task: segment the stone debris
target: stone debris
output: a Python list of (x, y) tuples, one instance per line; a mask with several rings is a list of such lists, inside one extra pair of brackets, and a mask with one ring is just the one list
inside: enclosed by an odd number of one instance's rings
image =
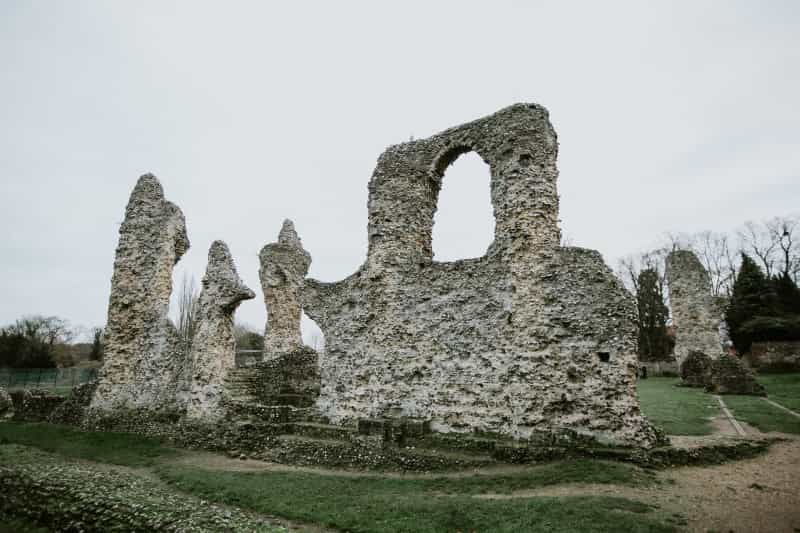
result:
[(723, 348), (720, 339), (720, 330), (724, 330), (722, 317), (723, 311), (712, 295), (710, 280), (707, 272), (695, 254), (688, 250), (675, 250), (668, 255), (666, 261), (666, 272), (669, 291), (670, 306), (676, 331), (676, 340), (674, 351), (679, 369), (692, 351), (698, 351), (715, 360), (723, 354)]
[(763, 386), (757, 382), (755, 375), (737, 356), (730, 354), (724, 354), (714, 360), (700, 351), (690, 351), (681, 368), (682, 385), (696, 387), (702, 387), (708, 392), (716, 394), (732, 394), (765, 396), (766, 392)]
[(731, 354), (726, 354), (712, 361), (712, 367), (706, 387), (706, 391), (718, 394), (728, 394), (747, 395), (766, 396), (765, 388), (757, 381), (753, 372), (743, 364), (739, 357)]
[(105, 335), (106, 341), (104, 360), (97, 388), (92, 403), (93, 408), (109, 410), (135, 407), (162, 408), (174, 406), (185, 375), (186, 356), (182, 352), (175, 327), (167, 317), (172, 286), (173, 267), (189, 247), (184, 216), (178, 207), (165, 199), (162, 186), (154, 175), (146, 174), (140, 177), (132, 193), (119, 231), (120, 237), (115, 258)]
[[(322, 387), (317, 405), (322, 415), (342, 425), (363, 418), (403, 417), (430, 420), (431, 430), (443, 432), (488, 431), (523, 439), (537, 431), (567, 428), (616, 444), (653, 446), (660, 438), (640, 412), (635, 387), (637, 374), (635, 304), (596, 251), (560, 246), (556, 160), (558, 143), (545, 108), (534, 104), (516, 104), (492, 115), (421, 140), (391, 146), (381, 155), (369, 185), (368, 255), (362, 267), (343, 281), (329, 284), (307, 279), (300, 293), (303, 310), (320, 325), (326, 339), (326, 352), (320, 356)], [(432, 260), (431, 235), (439, 190), (447, 167), (462, 154), (474, 151), (490, 166), (492, 200), (496, 221), (494, 241), (482, 258), (443, 263)]]
[(206, 272), (202, 282), (203, 287), (198, 302), (198, 318), (197, 330), (193, 339), (190, 358), (191, 364), (191, 386), (187, 406), (187, 416), (191, 418), (203, 418), (209, 420), (223, 416), (223, 410), (220, 404), (224, 396), (224, 382), (228, 372), (235, 366), (235, 346), (233, 313), (242, 301), (255, 298), (255, 293), (243, 284), (237, 273), (232, 257), (226, 244), (221, 241), (215, 241), (210, 247)]
[(303, 348), (300, 326), (302, 310), (300, 302), (300, 292), (311, 262), (311, 256), (303, 248), (292, 221), (288, 219), (284, 221), (277, 243), (270, 243), (263, 247), (259, 255), (260, 261), (260, 278), (268, 314), (264, 340), (264, 360), (276, 357), (283, 353), (295, 352)]
[(705, 387), (709, 384), (712, 367), (712, 359), (702, 352), (691, 349), (685, 358), (680, 368), (680, 373), (682, 385), (692, 387)]

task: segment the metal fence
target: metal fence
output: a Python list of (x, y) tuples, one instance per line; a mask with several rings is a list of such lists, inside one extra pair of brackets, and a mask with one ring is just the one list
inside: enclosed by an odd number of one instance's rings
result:
[(8, 388), (43, 388), (72, 387), (95, 379), (97, 372), (97, 368), (83, 368), (72, 367), (68, 368), (40, 368), (18, 369), (0, 368), (0, 386)]

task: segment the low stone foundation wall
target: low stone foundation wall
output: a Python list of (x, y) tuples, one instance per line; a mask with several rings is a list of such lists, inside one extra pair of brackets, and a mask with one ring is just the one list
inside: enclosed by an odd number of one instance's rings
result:
[(800, 371), (800, 341), (771, 341), (769, 342), (756, 342), (752, 344), (750, 352), (744, 355), (745, 362), (752, 368), (760, 372), (796, 372)]
[(29, 390), (14, 391), (10, 393), (13, 404), (14, 414), (14, 420), (35, 421), (46, 421), (56, 408), (65, 401), (65, 397), (59, 396), (45, 390), (39, 389), (27, 389)]

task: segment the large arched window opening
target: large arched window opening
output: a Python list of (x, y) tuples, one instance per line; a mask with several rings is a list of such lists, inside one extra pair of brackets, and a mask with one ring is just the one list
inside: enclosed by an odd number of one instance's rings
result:
[(495, 223), (490, 191), (490, 168), (476, 152), (468, 152), (459, 156), (444, 172), (441, 188), (438, 195), (437, 209), (435, 214), (432, 235), (433, 260), (438, 261), (450, 261), (483, 256), (494, 239)]

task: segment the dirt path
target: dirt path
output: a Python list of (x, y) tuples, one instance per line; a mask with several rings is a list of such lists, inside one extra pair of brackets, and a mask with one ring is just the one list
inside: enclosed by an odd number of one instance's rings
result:
[[(658, 484), (650, 487), (635, 487), (601, 484), (567, 484), (503, 494), (481, 494), (475, 498), (496, 499), (593, 495), (616, 496), (640, 501), (658, 508), (664, 512), (686, 518), (686, 530), (700, 532), (716, 531), (720, 533), (773, 532), (800, 533), (800, 437), (793, 435), (769, 434), (786, 438), (783, 442), (774, 443), (767, 454), (752, 459), (735, 461), (717, 466), (675, 468), (657, 472)], [(387, 473), (294, 466), (249, 459), (242, 460), (205, 452), (188, 452), (169, 462), (213, 470), (246, 472), (305, 472), (331, 476), (412, 478), (441, 477), (457, 478), (476, 475), (493, 475), (523, 471), (531, 466), (502, 466), (446, 473), (419, 474)], [(737, 432), (728, 419), (721, 415), (712, 422), (716, 434), (702, 437), (672, 437), (673, 444), (684, 447), (706, 445), (711, 441), (736, 436)], [(741, 423), (749, 438), (765, 436), (754, 427)]]
[(496, 499), (550, 496), (605, 495), (634, 499), (656, 506), (667, 512), (679, 514), (687, 519), (689, 531), (703, 532), (710, 531), (743, 533), (748, 532), (800, 532), (800, 439), (795, 438), (773, 445), (768, 453), (756, 458), (707, 467), (687, 467), (664, 471), (657, 474), (661, 484), (652, 487), (636, 488), (612, 485), (562, 485), (507, 494), (489, 494), (475, 497)]

